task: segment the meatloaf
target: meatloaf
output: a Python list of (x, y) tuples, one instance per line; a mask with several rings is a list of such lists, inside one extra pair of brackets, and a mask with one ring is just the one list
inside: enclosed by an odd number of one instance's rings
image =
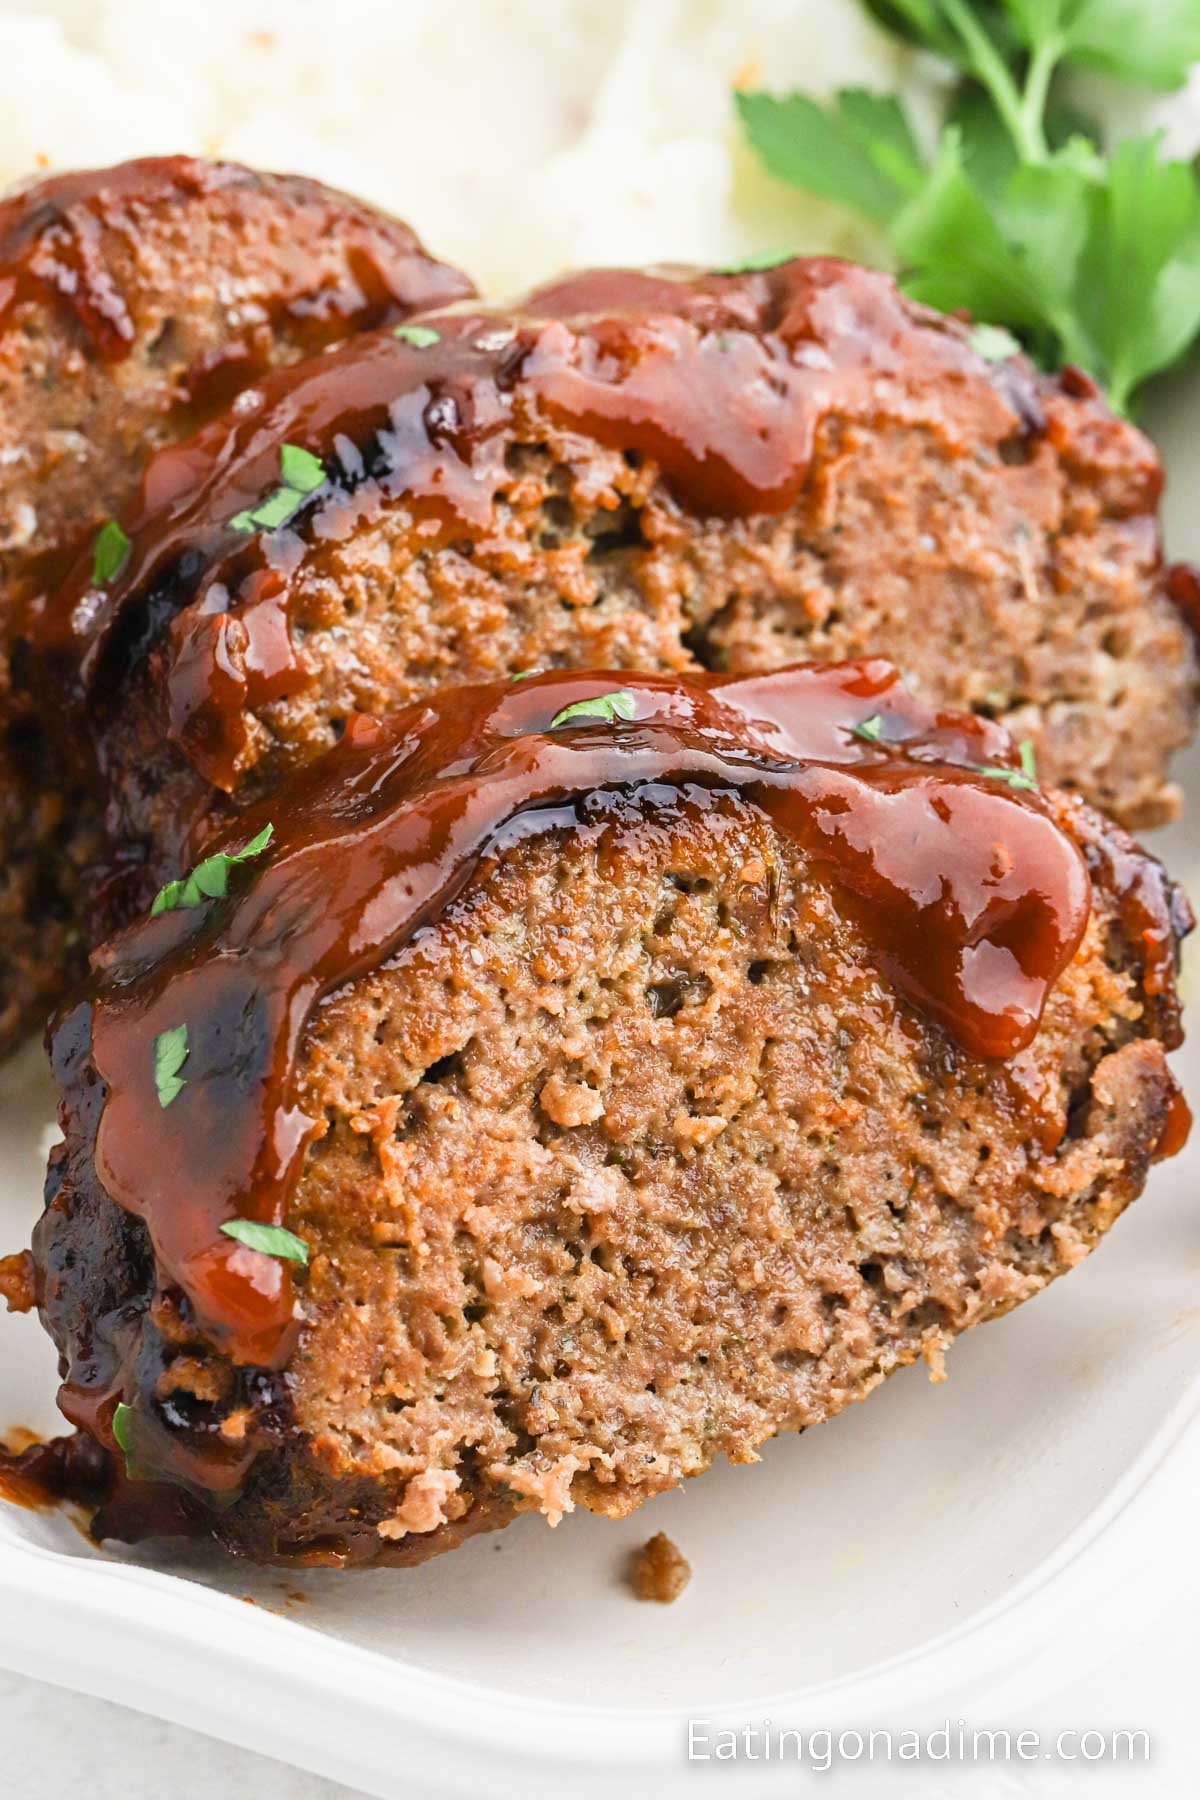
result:
[(48, 624), (44, 654), (78, 670), (117, 862), (114, 878), (95, 885), (104, 930), (198, 856), (206, 836), (336, 739), (351, 712), (383, 713), (442, 683), (485, 680), (535, 666), (744, 671), (867, 653), (891, 656), (930, 699), (998, 718), (1032, 741), (1046, 779), (1130, 821), (1156, 823), (1176, 809), (1166, 763), (1191, 730), (1197, 681), (1193, 635), (1169, 594), (1154, 517), (1162, 478), (1153, 448), (1077, 375), (1038, 377), (1022, 357), (985, 362), (965, 325), (908, 304), (886, 276), (831, 260), (795, 260), (769, 270), (732, 274), (602, 272), (571, 277), (504, 312), (461, 307), (426, 317), (417, 331), (368, 335), (261, 382), (253, 405), (155, 459), (125, 523), (133, 548), (123, 572), (99, 595), (85, 561)]
[(43, 179), (0, 205), (0, 1048), (45, 1009), (76, 926), (73, 890), (77, 865), (95, 852), (98, 822), (84, 792), (68, 788), (58, 752), (65, 725), (54, 687), (32, 702), (30, 644), (43, 598), (106, 520), (126, 510), (150, 453), (193, 432), (269, 370), (348, 334), (472, 292), (466, 277), (430, 258), (408, 228), (312, 181), (177, 157)]
[(936, 1373), (955, 1334), (1015, 1306), (1082, 1259), (1140, 1190), (1152, 1159), (1179, 1147), (1188, 1120), (1163, 1054), (1179, 1041), (1174, 959), (1188, 910), (1154, 861), (1073, 795), (1037, 788), (1029, 757), (996, 724), (919, 703), (875, 660), (747, 677), (559, 673), (436, 693), (384, 723), (357, 717), (327, 755), (239, 823), (239, 832), (96, 956), (94, 977), (52, 1035), (65, 1141), (54, 1154), (32, 1256), (7, 1281), (37, 1303), (60, 1351), (62, 1411), (83, 1430), (100, 1537), (194, 1531), (255, 1559), (349, 1565), (415, 1562), (532, 1509), (553, 1521), (576, 1505), (618, 1517), (721, 1456), (745, 1463), (774, 1432), (817, 1424), (919, 1357)]

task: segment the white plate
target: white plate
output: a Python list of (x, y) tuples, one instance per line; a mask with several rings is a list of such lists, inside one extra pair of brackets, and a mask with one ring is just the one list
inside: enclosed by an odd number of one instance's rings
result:
[[(1076, 1675), (1119, 1645), (1135, 1589), (1169, 1581), (1163, 1547), (1190, 1535), (1192, 1481), (1181, 1480), (1183, 1462), (1200, 1469), (1198, 1143), (1154, 1174), (1146, 1195), (1084, 1266), (1018, 1313), (965, 1339), (950, 1353), (950, 1381), (935, 1389), (913, 1370), (820, 1430), (771, 1444), (757, 1468), (722, 1468), (619, 1525), (577, 1514), (553, 1532), (533, 1518), (410, 1573), (284, 1575), (197, 1555), (99, 1554), (64, 1516), (0, 1506), (0, 1663), (191, 1725), (380, 1794), (479, 1794), (481, 1783), (532, 1796), (610, 1794), (613, 1775), (634, 1768), (669, 1796), (695, 1776), (684, 1755), (686, 1717), (818, 1724), (909, 1719), (934, 1694), (945, 1711), (986, 1683), (993, 1717), (1038, 1695), (1067, 1642)], [(19, 1246), (39, 1208), (41, 1132), (51, 1101), (38, 1057), (30, 1055), (0, 1078), (0, 1246)], [(0, 1318), (0, 1421), (52, 1429), (53, 1354), (34, 1320)], [(627, 1554), (655, 1529), (668, 1530), (695, 1566), (691, 1589), (670, 1609), (637, 1604), (621, 1580)], [(1200, 382), (1187, 382), (1157, 421), (1174, 475), (1172, 550), (1200, 554), (1183, 513), (1200, 459), (1186, 441)], [(1154, 845), (1179, 874), (1196, 866), (1200, 757), (1191, 760), (1192, 818)], [(1195, 1044), (1177, 1060), (1185, 1086), (1200, 1095), (1200, 1052)]]

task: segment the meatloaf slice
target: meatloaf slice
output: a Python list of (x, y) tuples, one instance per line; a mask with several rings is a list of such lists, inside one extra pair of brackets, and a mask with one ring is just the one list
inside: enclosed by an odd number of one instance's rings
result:
[(53, 1044), (65, 1125), (27, 1273), (61, 1357), (63, 1411), (116, 1454), (94, 1527), (102, 1537), (198, 1531), (251, 1558), (351, 1564), (415, 1562), (534, 1508), (553, 1521), (576, 1504), (617, 1517), (723, 1456), (746, 1462), (774, 1432), (817, 1424), (920, 1356), (936, 1374), (954, 1335), (1027, 1299), (1090, 1251), (1187, 1126), (1163, 1053), (1179, 1041), (1173, 965), (1188, 911), (1154, 862), (1074, 796), (1038, 792), (1000, 728), (917, 705), (881, 662), (747, 678), (552, 676), (438, 695), (383, 726), (357, 719), (327, 759), (245, 823), (251, 855), (208, 868), (97, 956), (93, 986), (60, 1020)]
[[(68, 588), (49, 636), (69, 667), (82, 660), (115, 846), (133, 882), (132, 906), (187, 864), (208, 831), (335, 740), (351, 711), (384, 712), (441, 683), (489, 679), (534, 665), (746, 670), (868, 653), (891, 656), (931, 700), (999, 717), (1033, 742), (1047, 779), (1141, 825), (1170, 816), (1178, 800), (1166, 763), (1191, 730), (1197, 674), (1192, 634), (1166, 591), (1155, 516), (1162, 475), (1152, 447), (1075, 374), (1040, 378), (1021, 357), (985, 362), (963, 324), (909, 305), (886, 276), (830, 260), (799, 260), (744, 275), (602, 271), (538, 291), (511, 312), (446, 311), (407, 337), (369, 336), (262, 383), (256, 405), (154, 462), (126, 524), (135, 549), (120, 577), (100, 596), (85, 565)], [(282, 460), (301, 451), (313, 486), (288, 490)]]
[(472, 292), (466, 277), (429, 257), (408, 227), (312, 181), (176, 156), (43, 180), (0, 204), (0, 1027), (2, 1047), (49, 1003), (75, 923), (72, 891), (78, 864), (95, 853), (97, 820), (83, 793), (67, 790), (61, 764), (62, 709), (52, 687), (38, 707), (29, 702), (30, 657), (25, 629), (83, 541), (89, 547), (103, 521), (126, 510), (149, 454), (189, 434), (272, 368), (348, 334)]
[(31, 561), (74, 546), (100, 522), (127, 506), (149, 454), (197, 429), (267, 371), (343, 337), (473, 293), (467, 277), (430, 257), (409, 227), (317, 182), (296, 176), (264, 174), (233, 164), (171, 156), (42, 179), (0, 203), (0, 584), (26, 581)]

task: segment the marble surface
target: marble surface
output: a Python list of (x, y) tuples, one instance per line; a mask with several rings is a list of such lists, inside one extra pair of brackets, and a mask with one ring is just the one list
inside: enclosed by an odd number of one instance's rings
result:
[(80, 1790), (80, 1771), (85, 1770), (87, 1800), (205, 1800), (241, 1794), (256, 1800), (359, 1800), (352, 1790), (165, 1722), (27, 1678), (0, 1672), (0, 1800), (60, 1800)]

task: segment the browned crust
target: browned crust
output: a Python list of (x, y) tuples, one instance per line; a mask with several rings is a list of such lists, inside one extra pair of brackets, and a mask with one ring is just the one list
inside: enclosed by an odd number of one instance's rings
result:
[[(85, 1061), (86, 1021), (59, 1036), (67, 1145), (52, 1167), (47, 1214), (37, 1234), (44, 1320), (70, 1361), (97, 1354), (97, 1332), (113, 1334), (145, 1407), (172, 1395), (185, 1430), (250, 1412), (273, 1439), (235, 1505), (214, 1511), (147, 1486), (138, 1516), (123, 1482), (96, 1526), (133, 1535), (187, 1526), (253, 1559), (410, 1565), (533, 1508), (554, 1513), (572, 1503), (620, 1515), (722, 1454), (741, 1462), (774, 1431), (816, 1423), (921, 1355), (935, 1371), (957, 1332), (1007, 1311), (1083, 1258), (1140, 1190), (1165, 1133), (1175, 1089), (1163, 1052), (1179, 1039), (1174, 992), (1146, 993), (1145, 930), (1185, 931), (1188, 911), (1155, 864), (1077, 800), (1059, 807), (1093, 869), (1096, 917), (1031, 1049), (1007, 1064), (976, 1064), (888, 990), (828, 892), (793, 864), (753, 808), (729, 806), (701, 837), (648, 818), (643, 829), (526, 844), (469, 891), (419, 945), (330, 1001), (314, 1021), (300, 1084), (306, 1109), (324, 1106), (331, 1129), (311, 1153), (287, 1222), (311, 1244), (305, 1339), (283, 1382), (234, 1370), (163, 1307), (146, 1307), (151, 1270), (142, 1227), (116, 1209), (96, 1184), (89, 1147), (101, 1096)], [(690, 1353), (735, 1343), (727, 1371), (697, 1377), (715, 1423), (700, 1427), (679, 1367), (676, 1280), (688, 1281), (688, 1243), (718, 1246)], [(799, 1216), (782, 1234), (763, 1192), (743, 1114), (757, 1106)], [(622, 1366), (624, 1335), (597, 1361), (578, 1360), (605, 1309), (664, 1338)], [(518, 1284), (561, 1267), (571, 1296), (546, 1315)], [(664, 1389), (647, 1426), (627, 1414), (655, 1357)], [(833, 1298), (833, 1338), (821, 1353), (812, 1306), (822, 1292)], [(669, 1029), (646, 1024), (641, 984), (674, 1011)], [(497, 1391), (472, 1377), (465, 1352), (498, 1358)], [(654, 920), (649, 961), (635, 982), (625, 965)], [(578, 1462), (577, 1407), (603, 1454)], [(419, 1396), (433, 1436), (404, 1436)], [(841, 1144), (832, 1164), (812, 1139), (833, 1128)], [(678, 1208), (694, 1209), (701, 1237), (678, 1233)], [(547, 1370), (537, 1377), (510, 1362), (531, 1353)], [(656, 892), (673, 917), (645, 911)], [(759, 1042), (777, 1046), (759, 1074)], [(774, 858), (779, 882), (756, 885)]]
[[(1197, 689), (1195, 644), (1165, 587), (1156, 516), (1162, 474), (1152, 446), (1078, 379), (1037, 378), (1022, 358), (997, 367), (975, 359), (960, 325), (904, 303), (884, 275), (817, 260), (791, 265), (734, 297), (750, 328), (769, 338), (785, 315), (812, 313), (810, 355), (827, 350), (840, 370), (814, 424), (811, 464), (797, 502), (779, 516), (716, 517), (681, 503), (653, 459), (598, 440), (528, 402), (519, 389), (503, 440), (506, 468), (483, 520), (433, 535), (403, 486), (392, 498), (350, 500), (354, 531), (334, 529), (314, 535), (299, 523), (285, 588), (295, 671), (269, 701), (247, 699), (237, 725), (246, 740), (226, 797), (199, 772), (183, 742), (181, 665), (206, 584), (227, 577), (227, 544), (185, 581), (174, 574), (126, 604), (120, 707), (100, 725), (100, 757), (126, 881), (95, 921), (101, 933), (192, 857), (208, 831), (336, 740), (350, 712), (386, 713), (447, 682), (483, 681), (532, 666), (750, 670), (873, 654), (895, 661), (915, 687), (938, 703), (997, 716), (1036, 747), (1042, 776), (1140, 828), (1171, 817), (1179, 805), (1167, 763), (1192, 732)], [(236, 598), (222, 649), (234, 684), (244, 679), (247, 652)], [(678, 288), (679, 316), (703, 319), (715, 304), (712, 277)], [(483, 381), (455, 376), (450, 392), (464, 416), (491, 406)], [(863, 340), (862, 366), (844, 346)], [(197, 546), (212, 521), (196, 519)]]
[(41, 180), (0, 204), (0, 802), (0, 1055), (41, 1020), (81, 955), (77, 899), (80, 873), (101, 851), (100, 809), (92, 795), (64, 770), (62, 700), (33, 702), (27, 692), (31, 670), (19, 615), (49, 588), (104, 519), (124, 511), (150, 454), (189, 435), (267, 371), (344, 336), (471, 293), (468, 278), (429, 256), (408, 227), (312, 180), (258, 173), (235, 165), (174, 156)]

